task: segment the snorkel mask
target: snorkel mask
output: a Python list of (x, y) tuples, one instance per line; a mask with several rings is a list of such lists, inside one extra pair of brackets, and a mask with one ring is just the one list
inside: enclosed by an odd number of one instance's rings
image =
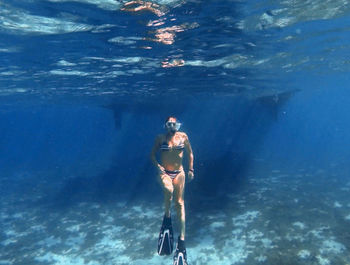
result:
[(180, 129), (181, 125), (181, 123), (177, 122), (171, 122), (169, 121), (165, 123), (165, 127), (171, 131), (172, 132), (176, 132)]

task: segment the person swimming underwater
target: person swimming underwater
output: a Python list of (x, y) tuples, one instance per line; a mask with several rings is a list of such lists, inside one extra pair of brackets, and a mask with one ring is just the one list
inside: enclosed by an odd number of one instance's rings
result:
[[(165, 212), (158, 242), (158, 254), (163, 255), (171, 255), (173, 248), (173, 234), (171, 222), (171, 215), (170, 210), (173, 197), (174, 195), (175, 206), (180, 226), (180, 233), (174, 257), (174, 265), (182, 264), (187, 265), (187, 257), (185, 245), (185, 207), (184, 200), (185, 174), (182, 163), (184, 151), (188, 154), (188, 180), (190, 181), (194, 179), (193, 159), (193, 153), (187, 134), (179, 131), (181, 124), (177, 121), (176, 117), (171, 116), (166, 119), (165, 126), (167, 132), (157, 136), (151, 152), (151, 159), (153, 164), (157, 167), (159, 175), (159, 180), (164, 192), (164, 207)], [(161, 163), (157, 163), (156, 154), (159, 150)]]

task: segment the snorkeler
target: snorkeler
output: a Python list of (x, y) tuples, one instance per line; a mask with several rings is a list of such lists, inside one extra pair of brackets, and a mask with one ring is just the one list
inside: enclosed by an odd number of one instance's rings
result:
[[(170, 210), (172, 200), (174, 195), (176, 209), (180, 225), (180, 233), (174, 257), (174, 265), (187, 265), (187, 261), (185, 243), (185, 210), (184, 199), (185, 173), (182, 164), (184, 149), (188, 156), (189, 167), (188, 176), (188, 180), (190, 181), (194, 178), (193, 161), (193, 153), (187, 134), (179, 131), (181, 125), (174, 116), (169, 116), (165, 122), (166, 134), (158, 135), (151, 152), (151, 159), (153, 164), (157, 167), (159, 174), (159, 180), (164, 192), (164, 200), (165, 212), (160, 232), (158, 243), (158, 255), (170, 255), (173, 250), (173, 235)], [(156, 154), (160, 150), (160, 155), (161, 163), (157, 163)]]

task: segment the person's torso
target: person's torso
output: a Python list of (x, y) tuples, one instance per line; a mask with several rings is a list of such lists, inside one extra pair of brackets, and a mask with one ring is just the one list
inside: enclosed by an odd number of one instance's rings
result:
[(182, 161), (185, 145), (185, 136), (184, 134), (180, 132), (176, 132), (174, 136), (169, 139), (164, 135), (163, 134), (160, 149), (162, 165), (166, 170), (180, 170), (182, 167)]

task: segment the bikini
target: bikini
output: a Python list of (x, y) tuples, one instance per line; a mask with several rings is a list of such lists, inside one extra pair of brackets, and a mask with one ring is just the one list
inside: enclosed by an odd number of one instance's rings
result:
[[(179, 145), (175, 146), (169, 147), (168, 143), (165, 141), (161, 144), (160, 149), (161, 151), (165, 151), (176, 150), (180, 151), (184, 150), (185, 146), (183, 142), (183, 140)], [(175, 171), (169, 170), (165, 170), (165, 173), (170, 176), (170, 177), (172, 180), (176, 178), (176, 176), (183, 170), (173, 170)]]

